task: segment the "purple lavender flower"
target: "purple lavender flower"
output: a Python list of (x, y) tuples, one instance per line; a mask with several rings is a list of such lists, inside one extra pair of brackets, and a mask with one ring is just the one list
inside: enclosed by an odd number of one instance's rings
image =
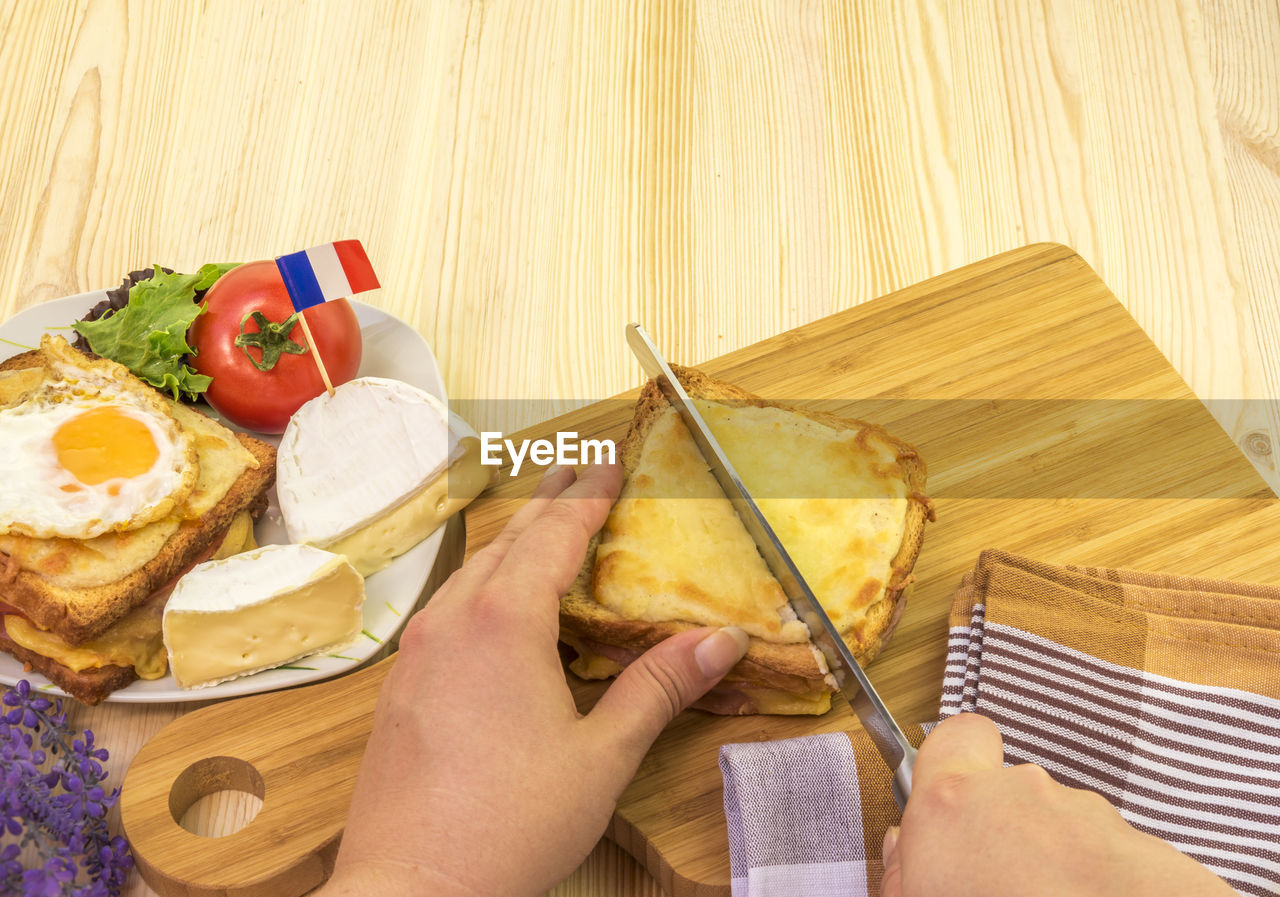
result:
[[(105, 816), (119, 798), (119, 788), (108, 791), (101, 783), (108, 777), (103, 765), (109, 752), (94, 745), (93, 732), (75, 733), (68, 725), (60, 702), (33, 692), (28, 681), (21, 680), (0, 698), (0, 739), (0, 876), (0, 894), (39, 897), (118, 897), (133, 864), (126, 840), (109, 834)], [(33, 846), (41, 859), (37, 867), (24, 866), (20, 857), (25, 847)]]

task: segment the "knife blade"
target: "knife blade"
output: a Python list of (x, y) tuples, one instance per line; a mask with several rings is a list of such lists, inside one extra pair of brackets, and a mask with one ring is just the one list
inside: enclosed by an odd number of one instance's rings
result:
[(869, 736), (893, 773), (892, 790), (899, 807), (903, 809), (910, 794), (916, 751), (901, 730), (742, 481), (740, 476), (649, 335), (639, 324), (631, 323), (626, 328), (627, 343), (644, 369), (678, 413), (723, 491), (727, 496), (797, 616), (808, 625), (814, 643), (822, 653), (830, 671)]

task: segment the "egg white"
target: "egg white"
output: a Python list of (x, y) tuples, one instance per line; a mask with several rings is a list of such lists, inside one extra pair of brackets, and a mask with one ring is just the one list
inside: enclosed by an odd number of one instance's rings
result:
[[(0, 410), (0, 533), (14, 533), (40, 538), (89, 539), (110, 532), (134, 529), (170, 514), (190, 491), (193, 481), (194, 444), (166, 410), (164, 400), (142, 385), (96, 377), (91, 366), (74, 378), (49, 381), (19, 404)], [(93, 485), (82, 483), (59, 462), (54, 436), (60, 426), (79, 415), (109, 406), (146, 426), (159, 454), (150, 469), (134, 477), (115, 477)]]

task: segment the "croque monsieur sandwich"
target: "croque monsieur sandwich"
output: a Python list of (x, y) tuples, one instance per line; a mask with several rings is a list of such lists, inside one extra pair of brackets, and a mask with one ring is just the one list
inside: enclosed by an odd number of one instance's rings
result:
[[(749, 651), (723, 682), (695, 706), (720, 714), (819, 714), (828, 711), (834, 684), (825, 663), (706, 464), (680, 418), (652, 381), (641, 392), (629, 432), (618, 446), (625, 479), (619, 499), (591, 545), (573, 589), (561, 599), (561, 639), (578, 653), (570, 668), (583, 679), (613, 676), (644, 650), (678, 631), (701, 626), (738, 625), (750, 635)], [(875, 425), (769, 402), (693, 369), (672, 367), (789, 553), (860, 662), (869, 663), (886, 644), (902, 612), (931, 505), (923, 493), (927, 469), (913, 448)]]
[(38, 351), (15, 356), (0, 367), (0, 648), (84, 703), (92, 704), (138, 678), (163, 678), (167, 665), (160, 627), (165, 598), (177, 579), (195, 564), (253, 547), (253, 519), (264, 510), (275, 473), (275, 449), (266, 443), (232, 431), (191, 408), (169, 401), (112, 360), (85, 356), (58, 336), (45, 336)]

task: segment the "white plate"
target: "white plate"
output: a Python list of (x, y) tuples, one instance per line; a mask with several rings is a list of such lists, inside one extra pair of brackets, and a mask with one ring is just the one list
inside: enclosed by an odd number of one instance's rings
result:
[[(402, 626), (418, 601), (443, 539), (443, 527), (388, 566), (367, 578), (364, 608), (364, 633), (351, 645), (336, 654), (315, 655), (283, 668), (273, 669), (206, 688), (185, 690), (178, 687), (171, 676), (149, 681), (139, 680), (107, 696), (106, 701), (140, 703), (209, 700), (268, 691), (328, 678), (353, 669), (375, 654)], [(361, 326), (363, 346), (359, 376), (376, 376), (405, 381), (430, 393), (447, 405), (447, 396), (441, 374), (429, 346), (417, 331), (396, 318), (359, 301), (350, 300)], [(76, 335), (68, 326), (107, 296), (99, 291), (49, 301), (24, 310), (0, 325), (0, 361), (38, 345), (44, 332), (59, 332), (72, 341)], [(272, 490), (268, 509), (254, 530), (260, 545), (288, 542)], [(20, 662), (0, 652), (0, 683), (10, 686), (23, 677), (52, 695), (63, 693), (38, 674), (24, 672)], [(277, 444), (280, 438), (253, 433), (257, 437)]]

